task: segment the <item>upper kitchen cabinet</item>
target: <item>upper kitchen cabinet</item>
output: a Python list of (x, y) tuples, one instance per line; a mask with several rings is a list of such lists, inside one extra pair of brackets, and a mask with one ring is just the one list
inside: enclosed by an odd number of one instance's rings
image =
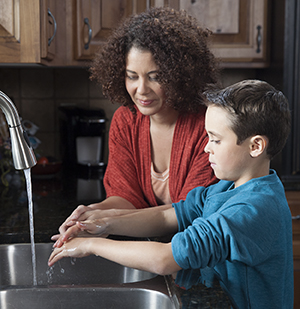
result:
[(267, 26), (268, 0), (108, 0), (0, 0), (0, 63), (38, 63), (61, 66), (88, 66), (90, 61), (106, 39), (121, 20), (134, 13), (140, 13), (148, 7), (168, 6), (178, 9), (185, 9), (190, 14), (196, 17), (202, 26), (210, 29), (214, 33), (211, 37), (211, 47), (216, 57), (220, 58), (222, 67), (266, 67), (268, 63), (268, 49)]
[(42, 0), (1, 0), (0, 5), (0, 63), (41, 63), (46, 62), (54, 58), (55, 50), (55, 43), (53, 37), (56, 31), (56, 24), (55, 19), (47, 2), (53, 6), (52, 1)]
[(210, 29), (213, 33), (211, 46), (215, 56), (221, 59), (221, 66), (226, 67), (264, 67), (268, 66), (268, 8), (268, 0), (150, 0), (151, 6), (169, 6), (177, 9), (184, 9), (191, 15), (197, 18), (202, 26)]
[(112, 29), (115, 28), (122, 19), (134, 13), (142, 12), (146, 9), (146, 5), (144, 1), (132, 0), (112, 0), (108, 1), (90, 0), (76, 0), (76, 6), (75, 13), (76, 19), (75, 26), (76, 30), (75, 34), (76, 38), (75, 45), (75, 59), (78, 60), (92, 59), (96, 51), (111, 33)]

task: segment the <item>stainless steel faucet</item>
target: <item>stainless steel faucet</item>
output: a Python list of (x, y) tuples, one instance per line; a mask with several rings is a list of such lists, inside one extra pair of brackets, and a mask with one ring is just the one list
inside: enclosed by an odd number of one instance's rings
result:
[(7, 95), (0, 91), (0, 106), (6, 118), (8, 124), (11, 140), (12, 153), (13, 161), (15, 169), (19, 170), (28, 169), (35, 165), (37, 161), (29, 140), (27, 133), (23, 130), (17, 110), (15, 106)]

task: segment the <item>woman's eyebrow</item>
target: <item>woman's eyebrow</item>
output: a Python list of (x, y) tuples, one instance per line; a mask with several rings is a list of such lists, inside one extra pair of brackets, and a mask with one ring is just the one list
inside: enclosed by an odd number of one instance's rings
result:
[[(147, 74), (154, 74), (158, 73), (158, 70), (155, 70), (147, 72)], [(138, 74), (136, 72), (128, 69), (126, 69), (126, 73), (127, 72), (134, 74)]]
[(136, 72), (131, 70), (126, 69), (126, 72), (133, 73), (131, 74), (136, 74)]

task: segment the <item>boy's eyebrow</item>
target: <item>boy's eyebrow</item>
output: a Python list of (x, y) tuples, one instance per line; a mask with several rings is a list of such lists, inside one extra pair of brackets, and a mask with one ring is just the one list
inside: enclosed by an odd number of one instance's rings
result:
[(221, 136), (221, 135), (212, 131), (208, 131), (206, 130), (208, 134), (209, 134), (216, 137), (220, 138)]

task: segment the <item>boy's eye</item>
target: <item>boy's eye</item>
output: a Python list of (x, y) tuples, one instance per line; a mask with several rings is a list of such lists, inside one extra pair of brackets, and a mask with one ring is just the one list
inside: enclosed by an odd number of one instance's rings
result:
[(220, 140), (210, 140), (211, 143), (220, 144)]

